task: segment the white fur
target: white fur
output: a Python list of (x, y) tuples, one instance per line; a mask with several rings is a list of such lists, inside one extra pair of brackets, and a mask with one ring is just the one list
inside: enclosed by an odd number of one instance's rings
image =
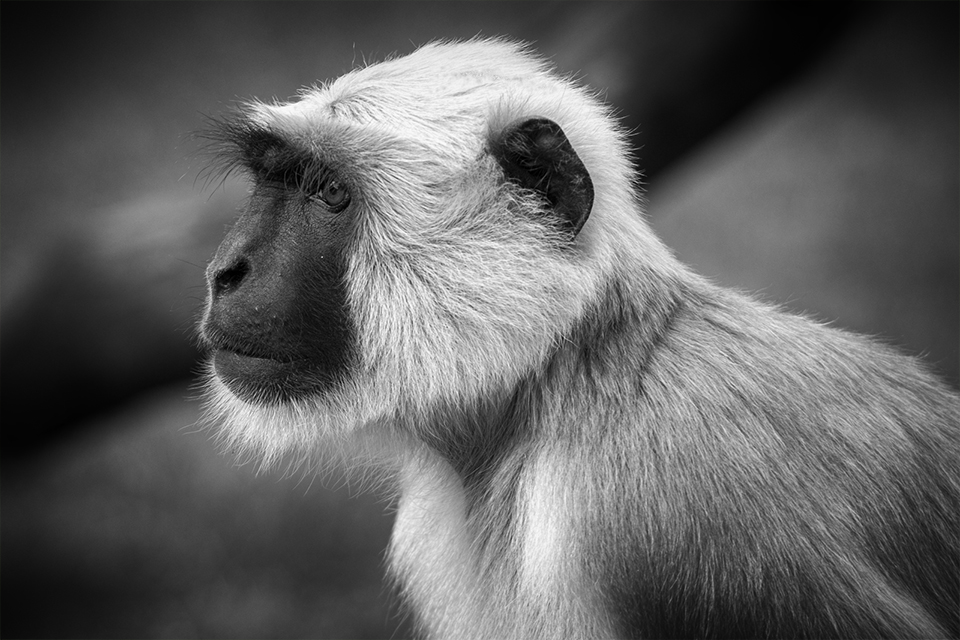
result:
[[(466, 510), (466, 500), (455, 471), (440, 460), (425, 454), (418, 464), (407, 465), (401, 477), (401, 499), (391, 541), (390, 554), (392, 571), (401, 584), (408, 601), (417, 616), (430, 623), (431, 630), (437, 637), (460, 638), (480, 637), (486, 631), (490, 631), (488, 624), (476, 614), (491, 606), (496, 595), (484, 590), (480, 574), (480, 560), (473, 547)], [(508, 637), (499, 629), (501, 637)]]

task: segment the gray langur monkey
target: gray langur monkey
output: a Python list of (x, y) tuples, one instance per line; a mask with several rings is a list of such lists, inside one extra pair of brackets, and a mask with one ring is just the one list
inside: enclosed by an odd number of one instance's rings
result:
[(266, 462), (317, 465), (328, 451), (383, 470), (400, 494), (389, 554), (391, 571), (424, 634), (436, 638), (926, 638), (958, 636), (960, 399), (916, 361), (870, 340), (821, 325), (708, 283), (680, 264), (652, 233), (642, 217), (625, 139), (606, 106), (521, 46), (496, 39), (426, 45), (410, 55), (360, 68), (282, 104), (250, 103), (210, 134), (232, 167), (252, 176), (251, 200), (208, 266), (209, 297), (200, 333), (211, 354), (206, 398), (228, 444)]

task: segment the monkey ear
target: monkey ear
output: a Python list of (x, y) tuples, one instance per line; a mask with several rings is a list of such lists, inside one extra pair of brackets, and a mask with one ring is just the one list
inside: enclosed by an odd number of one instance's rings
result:
[(539, 192), (550, 205), (562, 227), (569, 230), (575, 237), (590, 214), (594, 198), (594, 191), (592, 181), (583, 163), (558, 124), (546, 118), (533, 117), (515, 120), (504, 128), (497, 139), (491, 142), (491, 152), (499, 163), (508, 179), (522, 187)]

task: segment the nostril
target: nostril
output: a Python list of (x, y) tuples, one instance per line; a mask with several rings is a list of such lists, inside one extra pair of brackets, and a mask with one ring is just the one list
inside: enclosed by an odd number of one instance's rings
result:
[(231, 293), (238, 288), (250, 271), (250, 267), (247, 259), (241, 259), (229, 268), (219, 271), (214, 278), (214, 293), (216, 297)]

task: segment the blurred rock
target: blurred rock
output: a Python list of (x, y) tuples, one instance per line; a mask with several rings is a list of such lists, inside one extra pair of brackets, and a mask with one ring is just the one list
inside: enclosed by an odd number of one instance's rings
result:
[[(166, 190), (90, 212), (97, 224), (66, 217), (57, 233), (34, 243), (11, 248), (4, 260), (4, 296), (2, 336), (4, 359), (2, 378), (4, 393), (2, 444), (5, 458), (48, 436), (51, 428), (71, 422), (131, 396), (149, 386), (183, 378), (199, 359), (194, 327), (202, 312), (204, 296), (204, 267), (238, 204), (241, 189), (217, 192), (209, 199), (195, 193)], [(49, 395), (56, 395), (56, 402), (43, 401)]]
[(391, 637), (403, 625), (390, 609), (381, 562), (392, 522), (383, 500), (346, 490), (343, 477), (333, 471), (324, 486), (313, 477), (256, 474), (250, 466), (241, 466), (219, 453), (209, 433), (196, 427), (199, 403), (185, 401), (192, 393), (180, 384), (143, 397), (61, 443), (39, 463), (25, 469), (7, 469), (0, 490), (3, 513), (3, 637), (160, 638)]
[(711, 140), (698, 154), (652, 185), (648, 195), (655, 228), (668, 245), (699, 272), (727, 286), (760, 292), (763, 297), (843, 327), (875, 336), (925, 357), (954, 387), (958, 384), (960, 307), (960, 103), (957, 22), (957, 5), (892, 5), (860, 27), (802, 81), (750, 110), (733, 126)]

